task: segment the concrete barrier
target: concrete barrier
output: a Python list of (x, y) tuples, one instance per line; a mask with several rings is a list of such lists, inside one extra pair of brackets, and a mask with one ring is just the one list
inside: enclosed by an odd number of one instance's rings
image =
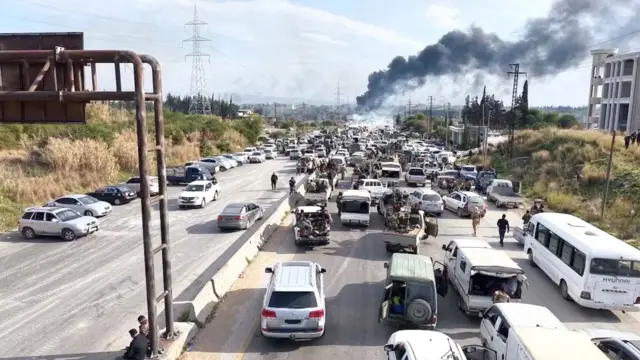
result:
[(175, 299), (174, 304), (174, 313), (177, 321), (186, 322), (194, 322), (199, 325), (204, 324), (216, 305), (220, 301), (263, 246), (280, 225), (285, 217), (303, 198), (305, 193), (304, 184), (308, 179), (314, 179), (315, 173), (303, 178), (296, 186), (296, 193), (292, 195), (286, 195), (267, 210), (262, 219), (244, 233), (216, 262), (220, 260), (220, 265), (215, 272), (193, 299)]

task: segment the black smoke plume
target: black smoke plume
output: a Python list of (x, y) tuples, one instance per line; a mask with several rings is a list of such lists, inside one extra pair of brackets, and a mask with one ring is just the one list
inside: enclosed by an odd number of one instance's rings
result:
[(428, 77), (436, 77), (450, 75), (459, 75), (471, 70), (479, 70), (496, 75), (505, 75), (510, 63), (521, 63), (521, 71), (525, 71), (534, 76), (547, 76), (554, 75), (578, 65), (588, 56), (589, 47), (594, 41), (592, 29), (602, 30), (607, 23), (615, 25), (615, 29), (609, 33), (619, 35), (618, 31), (625, 28), (625, 24), (615, 24), (616, 14), (621, 9), (637, 14), (638, 0), (612, 0), (608, 2), (600, 0), (562, 0), (555, 3), (546, 17), (531, 19), (526, 23), (519, 41), (505, 41), (493, 33), (488, 33), (474, 26), (467, 31), (454, 30), (446, 34), (435, 44), (429, 45), (417, 55), (406, 58), (399, 56), (393, 59), (386, 69), (371, 73), (368, 78), (368, 90), (362, 95), (357, 97), (358, 105), (365, 108), (379, 108), (388, 97), (400, 92), (414, 90), (424, 85)]

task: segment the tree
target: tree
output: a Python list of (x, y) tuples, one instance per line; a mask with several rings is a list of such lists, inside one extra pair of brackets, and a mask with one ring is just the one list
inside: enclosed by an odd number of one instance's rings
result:
[(402, 120), (400, 114), (398, 114), (395, 119), (395, 124), (398, 128), (399, 127), (402, 125)]
[(558, 127), (566, 129), (575, 127), (580, 126), (580, 122), (573, 115), (569, 114), (562, 114), (558, 119), (557, 121)]

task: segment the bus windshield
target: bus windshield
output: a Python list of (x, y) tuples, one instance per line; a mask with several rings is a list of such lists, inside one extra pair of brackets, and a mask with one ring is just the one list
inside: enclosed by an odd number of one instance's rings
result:
[(594, 258), (591, 262), (590, 269), (590, 273), (593, 275), (617, 276), (630, 277), (640, 277), (640, 262), (636, 261)]

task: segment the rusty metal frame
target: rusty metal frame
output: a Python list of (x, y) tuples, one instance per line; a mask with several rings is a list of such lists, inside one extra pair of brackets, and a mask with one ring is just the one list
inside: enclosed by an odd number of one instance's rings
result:
[[(38, 76), (31, 82), (23, 78), (22, 84), (29, 88), (15, 91), (0, 91), (0, 103), (12, 101), (25, 103), (34, 102), (57, 102), (65, 104), (75, 104), (96, 101), (135, 101), (138, 148), (139, 172), (141, 180), (140, 196), (141, 200), (142, 236), (144, 252), (147, 304), (152, 357), (157, 357), (159, 345), (157, 303), (164, 299), (166, 331), (163, 335), (165, 339), (172, 340), (177, 334), (174, 327), (173, 316), (173, 305), (168, 214), (165, 149), (161, 68), (157, 60), (149, 55), (139, 55), (130, 51), (108, 50), (66, 50), (62, 47), (56, 47), (52, 50), (16, 50), (0, 51), (0, 64), (16, 63), (25, 66), (37, 64), (42, 66)], [(159, 203), (161, 244), (153, 249), (150, 228), (151, 209), (147, 161), (149, 152), (155, 152), (157, 160), (157, 168), (159, 184)], [(108, 64), (113, 63), (116, 76), (116, 91), (97, 91), (96, 64)], [(37, 90), (43, 78), (50, 72), (56, 72), (63, 69), (72, 86), (64, 89), (59, 88), (54, 75), (54, 90)], [(146, 101), (154, 101), (155, 139), (155, 146), (148, 150), (147, 143)], [(122, 91), (120, 63), (132, 63), (134, 71), (134, 91)], [(163, 293), (156, 295), (154, 254), (162, 252), (163, 282)], [(84, 73), (77, 70), (78, 63), (91, 66), (92, 91), (84, 91)], [(146, 62), (152, 68), (153, 93), (144, 93), (144, 75), (143, 66)]]

